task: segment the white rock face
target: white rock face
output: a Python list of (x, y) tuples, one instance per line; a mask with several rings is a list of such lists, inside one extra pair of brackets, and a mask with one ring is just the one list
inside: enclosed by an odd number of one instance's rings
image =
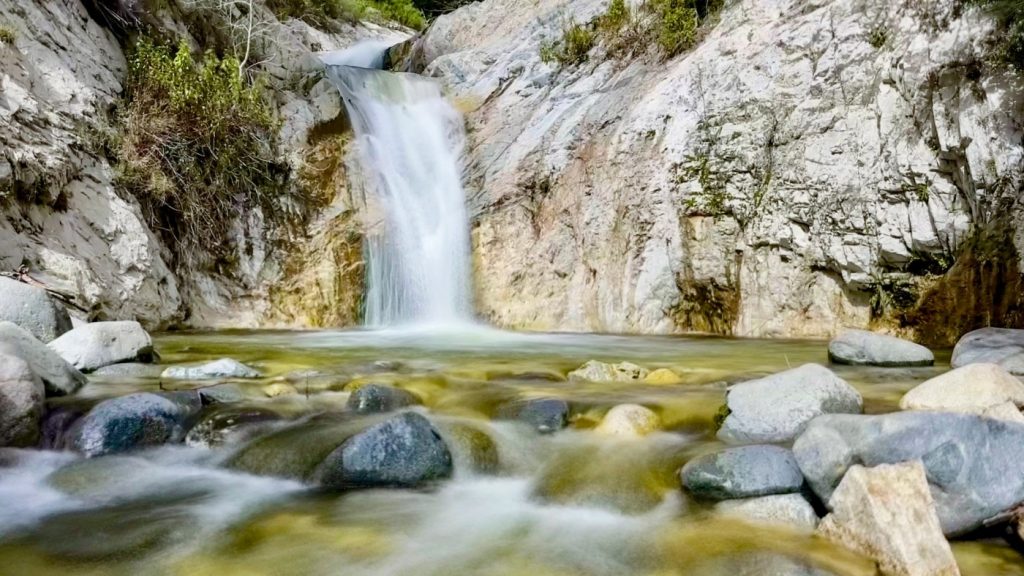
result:
[[(969, 166), (975, 180), (992, 181), (999, 174), (1013, 174), (1022, 161), (1020, 117), (1024, 114), (1024, 99), (1008, 73), (986, 73), (974, 80), (962, 64), (980, 57), (993, 24), (973, 9), (954, 14), (952, 0), (833, 0), (743, 0), (728, 4), (717, 25), (695, 50), (661, 63), (652, 55), (624, 62), (604, 58), (599, 45), (583, 65), (560, 69), (539, 60), (540, 43), (556, 39), (567, 16), (586, 23), (605, 8), (603, 0), (484, 0), (438, 18), (418, 47), (426, 73), (443, 79), (456, 102), (469, 111), (469, 199), (474, 217), (477, 301), (486, 317), (501, 326), (543, 329), (668, 333), (692, 329), (748, 335), (826, 336), (845, 325), (864, 327), (869, 317), (869, 288), (878, 274), (894, 272), (912, 259), (939, 255), (962, 240), (971, 220), (949, 166)], [(703, 189), (677, 168), (699, 154), (720, 160), (728, 213), (713, 219), (690, 206)], [(886, 43), (877, 49), (867, 39), (876, 28), (886, 31)]]
[(958, 576), (960, 573), (951, 549), (942, 532), (927, 482), (924, 468), (919, 461), (896, 464), (887, 464), (869, 468), (857, 465), (850, 468), (828, 502), (832, 512), (821, 521), (817, 531), (825, 537), (851, 549), (868, 555), (878, 562), (881, 574), (897, 576)]

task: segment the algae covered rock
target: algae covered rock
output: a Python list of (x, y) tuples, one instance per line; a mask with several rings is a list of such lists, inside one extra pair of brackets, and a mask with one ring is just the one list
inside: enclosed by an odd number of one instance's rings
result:
[(656, 413), (646, 407), (635, 404), (620, 404), (608, 411), (595, 429), (596, 433), (612, 436), (624, 437), (626, 438), (643, 436), (655, 431), (660, 427), (660, 418)]
[(571, 371), (568, 375), (569, 381), (618, 382), (643, 381), (650, 372), (645, 368), (629, 362), (622, 362), (613, 364), (590, 360), (575, 370)]
[(764, 496), (744, 499), (725, 500), (717, 503), (714, 508), (715, 512), (721, 515), (752, 522), (783, 525), (802, 530), (813, 530), (819, 521), (813, 507), (803, 495), (795, 493)]

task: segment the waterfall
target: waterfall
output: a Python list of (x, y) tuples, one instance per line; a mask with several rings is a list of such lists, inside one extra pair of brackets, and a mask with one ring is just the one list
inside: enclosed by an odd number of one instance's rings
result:
[(470, 274), (470, 245), (464, 192), (461, 184), (462, 158), (465, 137), (462, 116), (444, 98), (438, 84), (421, 76), (357, 67), (376, 64), (383, 59), (366, 47), (360, 47), (324, 58), (330, 79), (340, 91), (354, 130), (360, 166), (369, 194), (382, 211), (381, 227), (367, 235), (366, 250), (368, 264), (366, 273), (365, 324), (370, 326), (466, 324), (472, 321)]

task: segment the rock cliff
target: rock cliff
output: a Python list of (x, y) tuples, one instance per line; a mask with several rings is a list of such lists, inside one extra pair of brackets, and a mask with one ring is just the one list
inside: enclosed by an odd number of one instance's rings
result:
[[(933, 315), (952, 312), (927, 299), (965, 244), (996, 220), (1002, 221), (1003, 265), (1020, 285), (1021, 217), (1010, 212), (1021, 192), (1024, 81), (1007, 66), (992, 65), (986, 55), (996, 25), (978, 9), (950, 0), (740, 0), (728, 3), (696, 48), (665, 61), (651, 49), (629, 58), (614, 57), (600, 40), (583, 63), (564, 66), (541, 61), (540, 46), (558, 39), (568, 22), (591, 23), (607, 8), (602, 0), (484, 0), (438, 18), (413, 50), (412, 65), (442, 80), (467, 113), (471, 142), (467, 161), (479, 308), (495, 324), (515, 328), (667, 333), (696, 330), (751, 336), (823, 336), (843, 327), (889, 322), (906, 330), (928, 323), (914, 311), (931, 306)], [(964, 323), (1015, 321), (979, 312)], [(1000, 313), (1020, 315), (1020, 298)]]

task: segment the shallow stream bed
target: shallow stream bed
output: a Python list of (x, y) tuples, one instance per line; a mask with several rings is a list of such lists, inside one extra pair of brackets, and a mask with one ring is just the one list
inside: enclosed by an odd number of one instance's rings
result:
[[(468, 331), (223, 332), (162, 334), (155, 339), (162, 365), (233, 357), (262, 371), (262, 379), (235, 382), (244, 393), (241, 402), (207, 408), (251, 423), (208, 447), (197, 442), (87, 460), (66, 452), (9, 450), (0, 453), (0, 574), (361, 575), (521, 575), (816, 574), (814, 567), (839, 575), (874, 573), (869, 562), (810, 536), (721, 518), (680, 491), (677, 471), (690, 457), (720, 447), (712, 423), (729, 384), (812, 362), (827, 363), (826, 343), (819, 341), (511, 333), (473, 329)], [(403, 387), (423, 399), (425, 413), (452, 447), (456, 476), (427, 490), (369, 490), (334, 493), (312, 488), (304, 482), (324, 455), (349, 435), (383, 418), (356, 415), (345, 408), (350, 390), (370, 381)], [(862, 393), (868, 414), (893, 411), (900, 396), (916, 384), (948, 369), (948, 351), (940, 351), (935, 368), (888, 368), (832, 367)], [(995, 537), (952, 544), (964, 575), (1024, 574), (1024, 561), (1003, 539)], [(521, 423), (497, 418), (502, 404), (527, 398), (554, 396), (570, 401), (573, 417), (568, 429), (544, 436)], [(672, 369), (684, 380), (677, 384), (567, 382), (565, 374), (590, 359)], [(626, 402), (643, 404), (661, 415), (662, 431), (640, 439), (626, 440), (599, 436), (590, 430), (610, 407)], [(54, 405), (86, 403), (131, 392), (196, 387), (196, 382), (161, 382), (158, 376), (95, 376), (77, 397)], [(295, 393), (267, 398), (266, 386), (289, 383)]]

